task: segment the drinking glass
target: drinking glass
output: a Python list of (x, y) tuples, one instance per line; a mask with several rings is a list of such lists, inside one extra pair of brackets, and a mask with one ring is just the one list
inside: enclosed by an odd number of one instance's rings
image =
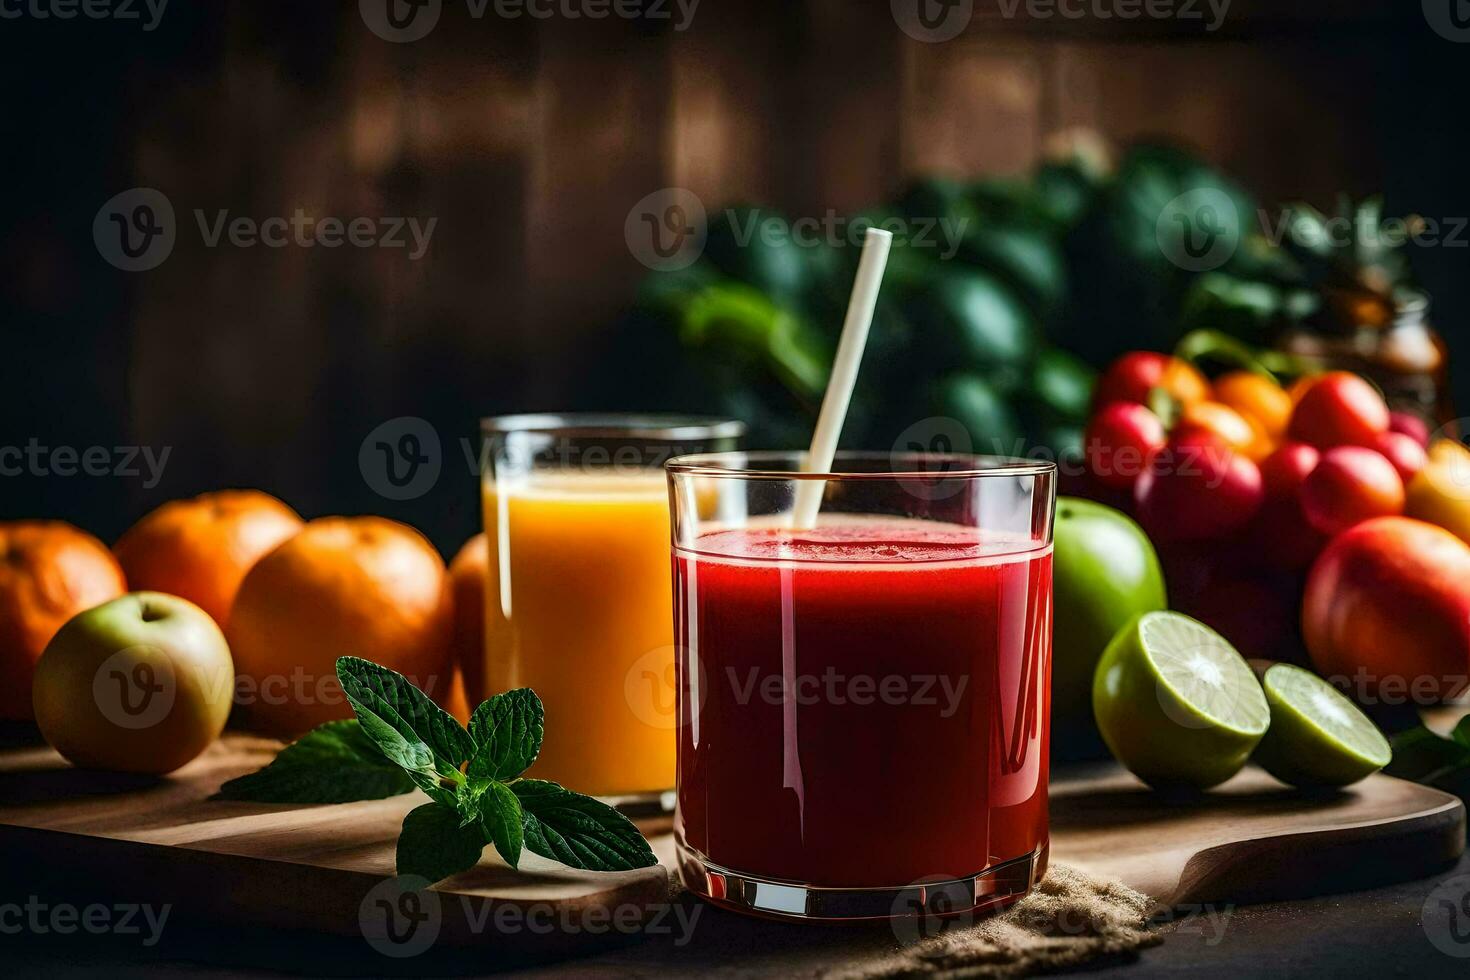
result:
[[(1002, 907), (1020, 898), (1044, 872), (1048, 856), (1047, 794), (1055, 465), (1048, 462), (946, 454), (839, 454), (832, 473), (803, 474), (801, 453), (726, 453), (684, 456), (668, 463), (673, 516), (675, 633), (678, 650), (678, 743), (675, 830), (681, 877), (692, 891), (723, 906), (770, 916), (826, 920), (958, 913)], [(819, 483), (820, 510), (810, 530), (793, 526), (799, 485)]]
[(541, 754), (529, 775), (559, 782), (574, 790), (621, 801), (655, 798), (671, 789), (674, 779), (674, 667), (670, 586), (668, 494), (661, 467), (677, 453), (734, 448), (745, 428), (737, 421), (674, 415), (535, 414), (484, 419), (483, 515), (489, 550), (486, 602), (486, 641), (483, 660), (464, 665), (467, 691), (475, 700), (516, 687), (532, 687), (544, 704), (547, 724)]

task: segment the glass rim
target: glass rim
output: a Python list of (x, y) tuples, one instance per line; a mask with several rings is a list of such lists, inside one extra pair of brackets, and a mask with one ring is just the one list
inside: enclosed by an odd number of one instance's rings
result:
[(747, 428), (745, 422), (727, 417), (669, 413), (568, 412), (564, 413), (519, 413), (485, 417), (479, 421), (483, 435), (501, 435), (519, 433), (533, 433), (592, 438), (620, 438), (632, 437), (672, 441), (732, 438), (742, 438)]
[[(774, 469), (767, 465), (748, 465), (782, 461), (799, 462), (806, 450), (734, 450), (681, 455), (668, 460), (664, 465), (670, 475), (735, 479), (849, 481), (871, 480), (966, 479), (1055, 475), (1057, 467), (1054, 461), (969, 453), (838, 451), (834, 463), (864, 461), (888, 462), (890, 468), (878, 470), (843, 470), (835, 468), (828, 472)], [(961, 463), (958, 469), (905, 469), (893, 464), (899, 460)], [(743, 460), (745, 465), (729, 465), (737, 459)]]

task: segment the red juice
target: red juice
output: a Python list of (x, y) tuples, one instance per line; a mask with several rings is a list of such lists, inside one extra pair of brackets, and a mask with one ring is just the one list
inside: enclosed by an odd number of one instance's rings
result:
[(1051, 546), (950, 524), (904, 519), (855, 518), (811, 531), (753, 528), (707, 532), (674, 554), (680, 702), (676, 834), (704, 863), (756, 878), (835, 888), (898, 888), (922, 879), (962, 879), (1016, 858), (1035, 856), (1038, 879), (1046, 860), (1051, 621)]

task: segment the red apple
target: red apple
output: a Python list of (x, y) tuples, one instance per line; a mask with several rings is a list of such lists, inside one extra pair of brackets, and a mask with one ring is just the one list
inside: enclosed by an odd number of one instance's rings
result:
[(1102, 485), (1117, 488), (1131, 488), (1152, 457), (1166, 443), (1166, 432), (1160, 419), (1144, 405), (1130, 402), (1115, 402), (1102, 407), (1089, 423), (1084, 436), (1084, 453), (1091, 472)]
[(1163, 353), (1144, 351), (1136, 351), (1122, 355), (1110, 365), (1099, 380), (1094, 396), (1094, 405), (1099, 408), (1117, 401), (1147, 404), (1152, 389), (1161, 388), (1181, 404), (1190, 404), (1207, 399), (1210, 393), (1209, 382), (1188, 362)]
[(1155, 456), (1134, 487), (1137, 519), (1156, 542), (1216, 540), (1240, 530), (1250, 523), (1261, 505), (1264, 494), (1260, 470), (1246, 455), (1230, 449), (1212, 436), (1196, 432), (1173, 438)]
[(1389, 411), (1381, 395), (1366, 381), (1354, 373), (1339, 371), (1324, 374), (1308, 387), (1294, 409), (1288, 429), (1288, 438), (1322, 448), (1344, 445), (1370, 446), (1379, 435), (1389, 429)]
[(1350, 691), (1368, 704), (1442, 701), (1463, 691), (1470, 668), (1470, 546), (1446, 530), (1411, 518), (1385, 517), (1364, 522), (1338, 536), (1327, 547), (1310, 572), (1302, 613), (1304, 638), (1314, 665), (1325, 677), (1346, 679)]
[(1427, 453), (1424, 446), (1409, 435), (1394, 430), (1379, 435), (1372, 447), (1388, 459), (1398, 472), (1406, 487), (1427, 463)]
[(1319, 462), (1320, 454), (1316, 448), (1300, 443), (1285, 443), (1260, 464), (1265, 498), (1248, 536), (1249, 550), (1270, 568), (1286, 571), (1303, 571), (1311, 564), (1326, 543), (1327, 537), (1310, 524), (1302, 506), (1300, 491), (1303, 484)]
[(1325, 535), (1334, 535), (1371, 518), (1402, 514), (1405, 502), (1405, 488), (1397, 470), (1383, 455), (1371, 449), (1354, 446), (1340, 446), (1327, 451), (1301, 485), (1302, 508), (1312, 526)]
[(1406, 435), (1413, 439), (1423, 448), (1427, 448), (1431, 440), (1430, 426), (1419, 416), (1403, 411), (1391, 411), (1390, 416), (1389, 430)]

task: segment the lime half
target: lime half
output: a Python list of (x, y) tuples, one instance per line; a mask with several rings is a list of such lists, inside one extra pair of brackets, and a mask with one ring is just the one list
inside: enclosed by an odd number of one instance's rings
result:
[(1354, 783), (1383, 768), (1391, 759), (1390, 744), (1374, 723), (1353, 703), (1327, 681), (1304, 669), (1286, 664), (1276, 664), (1266, 669), (1262, 680), (1271, 716), (1270, 728), (1256, 750), (1254, 760), (1279, 780), (1298, 787), (1339, 787)]
[(1203, 789), (1225, 781), (1240, 770), (1266, 731), (1272, 717), (1264, 694), (1249, 665), (1225, 638), (1196, 620), (1177, 612), (1159, 611), (1142, 614), (1123, 627), (1106, 648), (1094, 676), (1093, 705), (1100, 732), (1115, 757), (1141, 779), (1158, 788), (1181, 787)]

